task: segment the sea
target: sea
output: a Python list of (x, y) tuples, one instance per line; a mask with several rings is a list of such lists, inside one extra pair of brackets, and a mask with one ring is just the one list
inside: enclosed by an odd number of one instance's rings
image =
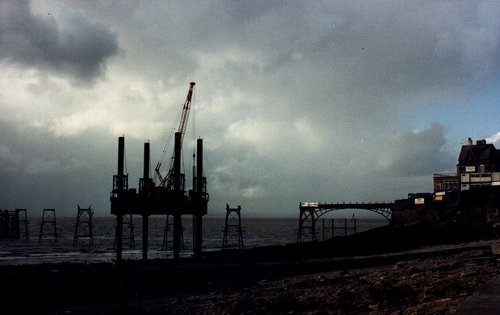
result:
[[(76, 224), (76, 218), (58, 217), (54, 225), (46, 223), (41, 227), (41, 218), (27, 218), (27, 234), (24, 222), (21, 226), (21, 239), (0, 239), (0, 265), (15, 265), (65, 263), (100, 263), (113, 262), (116, 256), (116, 217), (92, 217), (92, 238), (89, 237), (89, 222)], [(242, 218), (241, 223), (243, 244), (238, 242), (239, 234), (235, 222), (229, 222), (230, 226), (227, 233), (227, 246), (223, 249), (248, 248), (296, 243), (299, 224), (299, 218)], [(330, 219), (318, 220), (316, 227), (318, 240), (330, 238), (343, 236), (361, 232), (388, 224), (387, 220), (375, 218), (356, 218), (356, 231), (354, 231), (354, 220), (350, 218), (336, 218), (334, 222)], [(151, 216), (149, 220), (149, 244), (148, 259), (168, 259), (173, 258), (171, 216), (168, 223), (165, 216)], [(138, 216), (124, 218), (122, 259), (133, 260), (142, 258), (142, 218)], [(203, 220), (203, 251), (222, 251), (226, 218), (206, 217)], [(181, 256), (188, 257), (192, 255), (192, 220), (186, 217), (182, 220), (182, 245)], [(304, 230), (303, 241), (307, 241), (308, 233)], [(78, 225), (78, 237), (75, 239), (75, 230)], [(58, 232), (55, 238), (54, 231)], [(333, 223), (335, 229), (331, 229)]]

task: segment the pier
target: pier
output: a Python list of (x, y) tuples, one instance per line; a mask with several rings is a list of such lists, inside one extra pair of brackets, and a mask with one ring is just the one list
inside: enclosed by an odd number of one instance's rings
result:
[(337, 210), (354, 209), (366, 210), (377, 213), (389, 221), (392, 213), (393, 202), (385, 202), (341, 203), (330, 203), (308, 202), (301, 202), (299, 205), (299, 227), (297, 235), (297, 242), (300, 243), (304, 241), (309, 231), (310, 239), (312, 241), (317, 241), (317, 229), (316, 224), (319, 218), (326, 214)]

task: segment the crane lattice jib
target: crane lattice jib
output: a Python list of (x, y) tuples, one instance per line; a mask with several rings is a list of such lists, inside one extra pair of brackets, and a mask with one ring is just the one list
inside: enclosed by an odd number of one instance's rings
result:
[(192, 82), (191, 81), (190, 86), (185, 102), (183, 106), (182, 114), (178, 130), (178, 133), (179, 131), (183, 137), (187, 123), (187, 122), (189, 115), (191, 100), (193, 92), (193, 88), (196, 82)]
[[(178, 129), (178, 131), (181, 135), (181, 144), (182, 146), (183, 136), (184, 136), (189, 114), (194, 84), (195, 86), (195, 82), (191, 82), (186, 99), (183, 105), (181, 117)], [(161, 180), (161, 186), (171, 190), (172, 186), (172, 179), (174, 171), (173, 172), (174, 162), (174, 155), (172, 155), (170, 162), (168, 171), (167, 176)]]

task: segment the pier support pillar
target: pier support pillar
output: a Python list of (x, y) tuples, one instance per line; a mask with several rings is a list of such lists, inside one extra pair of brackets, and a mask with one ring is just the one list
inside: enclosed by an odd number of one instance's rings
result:
[[(301, 243), (305, 239), (306, 235), (308, 229), (310, 232), (311, 241), (317, 241), (316, 232), (316, 220), (317, 222), (316, 212), (314, 207), (304, 206), (301, 203), (299, 206), (300, 211), (299, 220), (299, 227), (297, 237), (297, 243)], [(309, 220), (309, 224), (307, 223)]]
[[(124, 175), (125, 157), (125, 141), (124, 137), (118, 137), (118, 156), (117, 175), (113, 175), (113, 189), (112, 193), (114, 197), (119, 197), (123, 196), (126, 192), (128, 188), (128, 175)], [(116, 225), (116, 234), (115, 238), (116, 250), (116, 258), (117, 262), (122, 261), (123, 229), (123, 205), (119, 204), (118, 209), (112, 209), (115, 213), (117, 218)]]
[(149, 224), (148, 220), (149, 216), (147, 215), (143, 215), (142, 218), (142, 258), (143, 260), (147, 260), (148, 258), (148, 236)]
[(120, 214), (116, 216), (116, 237), (115, 235), (116, 241), (116, 261), (119, 262), (122, 260), (123, 240), (123, 215)]
[[(150, 145), (147, 141), (144, 145), (143, 177), (140, 179), (139, 186), (139, 193), (143, 198), (147, 198), (149, 195), (153, 186), (152, 180), (150, 177)], [(143, 212), (142, 217), (142, 259), (147, 261), (148, 257), (148, 248), (149, 244), (148, 240), (149, 230), (149, 213), (147, 213), (147, 209), (142, 209)]]
[[(181, 182), (183, 176), (181, 173), (181, 151), (182, 135), (179, 131), (175, 133), (174, 154), (174, 185), (173, 189), (175, 198), (182, 198), (184, 191), (184, 186)], [(180, 209), (174, 209), (173, 218), (173, 245), (174, 259), (179, 259), (180, 255), (181, 243), (181, 237), (182, 221), (181, 216)]]
[(203, 175), (203, 139), (197, 139), (197, 143), (196, 170), (196, 176), (193, 181), (194, 184), (195, 202), (196, 209), (195, 214), (193, 217), (193, 254), (195, 258), (201, 257), (202, 249), (202, 244), (203, 240), (202, 236), (203, 232), (203, 225), (202, 218), (205, 213), (206, 215), (206, 203), (208, 196), (206, 189), (206, 179)]

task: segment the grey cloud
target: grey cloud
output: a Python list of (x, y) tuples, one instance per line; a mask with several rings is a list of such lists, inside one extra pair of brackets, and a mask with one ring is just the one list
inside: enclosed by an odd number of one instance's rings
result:
[[(250, 11), (249, 16), (239, 24), (230, 17), (244, 15), (240, 5), (223, 1), (224, 9), (217, 6), (198, 10), (195, 24), (190, 26), (194, 38), (187, 46), (199, 52), (224, 53), (231, 50), (256, 52), (265, 61), (258, 65), (249, 60), (229, 61), (207, 74), (207, 84), (222, 82), (228, 90), (238, 89), (244, 93), (258, 92), (265, 104), (258, 104), (282, 119), (304, 115), (312, 116), (319, 124), (348, 128), (356, 124), (366, 127), (376, 128), (392, 119), (399, 119), (406, 109), (415, 106), (425, 107), (431, 104), (447, 103), (455, 97), (459, 98), (471, 94), (499, 72), (500, 40), (498, 22), (491, 18), (483, 18), (485, 11), (500, 13), (499, 7), (490, 1), (463, 5), (425, 1), (409, 4), (396, 1), (385, 1), (360, 5), (347, 2), (305, 5), (280, 1), (272, 6)], [(209, 87), (206, 91), (214, 91), (217, 87)], [(206, 74), (200, 71), (198, 77)]]
[[(110, 80), (109, 91), (122, 97), (108, 103), (119, 104), (121, 111), (128, 106), (140, 106), (153, 115), (143, 117), (163, 128), (151, 129), (153, 151), (162, 149), (160, 130), (166, 130), (179, 109), (189, 82), (196, 81), (197, 114), (194, 109), (189, 121), (197, 120), (196, 135), (205, 138), (206, 175), (211, 196), (210, 213), (223, 213), (225, 202), (244, 202), (245, 209), (295, 212), (298, 201), (356, 201), (400, 198), (410, 191), (429, 191), (432, 187), (432, 172), (452, 171), (457, 159), (449, 140), (456, 135), (446, 134), (450, 118), (433, 116), (433, 106), (447, 106), (448, 111), (459, 112), (454, 106), (467, 106), (460, 98), (498, 78), (500, 47), (498, 2), (379, 1), (362, 3), (321, 1), (308, 2), (264, 1), (263, 5), (236, 1), (199, 2), (73, 1), (71, 7), (83, 15), (66, 18), (64, 26), (50, 16), (33, 16), (26, 2), (8, 2), (19, 6), (9, 19), (0, 18), (16, 26), (7, 32), (2, 26), (0, 55), (3, 59), (90, 80), (101, 74), (110, 56), (117, 54), (116, 36), (104, 28), (112, 29), (120, 39), (120, 47), (127, 52)], [(22, 185), (34, 178), (47, 187), (45, 197), (37, 191), (35, 201), (51, 195), (60, 188), (74, 187), (56, 196), (75, 202), (80, 198), (99, 201), (101, 210), (110, 206), (108, 197), (116, 156), (116, 140), (105, 128), (99, 127), (68, 139), (62, 136), (54, 140), (49, 133), (37, 137), (36, 132), (6, 136), (7, 129), (3, 129), (0, 141), (0, 164), (2, 180), (20, 188), (6, 188), (0, 195), (5, 200), (17, 195), (16, 191), (40, 190), (38, 184)], [(133, 143), (127, 134), (127, 158), (131, 170), (130, 181), (132, 188), (140, 176), (142, 143)], [(61, 92), (41, 80), (40, 90), (30, 92), (48, 104), (62, 107)], [(98, 94), (77, 96), (66, 90), (75, 109), (85, 104), (77, 99), (89, 96), (99, 106), (108, 106)], [(224, 138), (229, 129), (240, 121), (249, 121), (244, 130), (233, 138)], [(151, 91), (151, 97), (127, 98), (128, 90), (135, 85), (141, 90)], [(54, 57), (43, 59), (31, 50), (35, 48)], [(151, 133), (141, 125), (134, 136)], [(41, 93), (43, 89), (57, 91), (49, 98)], [(26, 170), (41, 170), (34, 176), (26, 176)], [(245, 135), (251, 135), (257, 143), (245, 142)], [(63, 168), (57, 173), (47, 171), (56, 166)], [(102, 22), (104, 26), (90, 24), (89, 20)], [(7, 39), (14, 44), (11, 48), (4, 46)], [(91, 66), (85, 70), (79, 60)], [(409, 129), (423, 126), (418, 133)], [(65, 48), (56, 53), (51, 47)], [(433, 120), (444, 123), (429, 126)], [(293, 128), (298, 121), (304, 128)], [(65, 107), (68, 115), (75, 110)], [(152, 153), (152, 163), (159, 154)], [(95, 46), (94, 38), (103, 45)], [(264, 129), (265, 137), (258, 138)]]
[[(0, 140), (0, 182), (3, 183), (0, 191), (1, 209), (27, 208), (29, 215), (37, 216), (37, 212), (44, 208), (55, 208), (62, 215), (72, 215), (78, 203), (87, 205), (91, 203), (99, 215), (108, 215), (109, 203), (109, 192), (112, 188), (112, 176), (115, 169), (116, 146), (114, 138), (104, 139), (98, 134), (90, 132), (76, 139), (55, 138), (49, 133), (37, 128), (31, 128), (21, 127), (12, 122), (3, 121), (0, 125), (0, 132), (3, 136)], [(130, 172), (136, 177), (135, 165), (131, 165)], [(130, 161), (136, 160), (133, 150), (129, 156)], [(130, 140), (130, 146), (139, 146)]]
[(28, 1), (6, 1), (0, 3), (1, 8), (0, 15), (2, 26), (0, 30), (0, 58), (4, 61), (51, 71), (68, 76), (82, 83), (91, 83), (98, 77), (104, 74), (107, 60), (119, 52), (117, 37), (103, 26), (92, 22), (78, 15), (67, 16), (67, 23), (63, 25), (50, 15), (43, 17), (32, 14)]
[[(318, 77), (314, 84), (329, 86), (336, 91), (335, 97), (342, 103), (353, 108), (359, 108), (365, 113), (378, 114), (382, 117), (400, 108), (414, 105), (410, 102), (400, 102), (399, 97), (415, 96), (433, 92), (437, 89), (454, 94), (465, 94), (479, 87), (499, 71), (500, 40), (499, 23), (489, 18), (481, 18), (485, 13), (484, 3), (471, 4), (464, 7), (432, 2), (420, 2), (411, 4), (387, 1), (383, 2), (368, 3), (363, 6), (346, 4), (339, 6), (332, 5), (329, 10), (317, 13), (322, 24), (312, 20), (315, 24), (305, 35), (306, 27), (295, 33), (309, 40), (308, 46), (303, 39), (296, 48), (302, 49), (303, 63), (311, 68), (303, 68), (299, 73), (308, 79), (313, 72)], [(379, 107), (365, 108), (365, 102), (384, 104)], [(499, 6), (490, 4), (490, 12), (500, 13)], [(313, 97), (320, 97), (328, 93), (315, 93)], [(324, 77), (330, 80), (320, 80)]]
[(456, 157), (445, 151), (444, 148), (446, 141), (444, 134), (444, 128), (441, 124), (435, 123), (427, 129), (415, 132), (409, 131), (393, 136), (388, 143), (387, 152), (380, 152), (380, 156), (385, 156), (389, 162), (385, 166), (383, 172), (393, 176), (430, 176), (434, 173), (445, 171), (449, 171), (453, 172), (456, 161)]

